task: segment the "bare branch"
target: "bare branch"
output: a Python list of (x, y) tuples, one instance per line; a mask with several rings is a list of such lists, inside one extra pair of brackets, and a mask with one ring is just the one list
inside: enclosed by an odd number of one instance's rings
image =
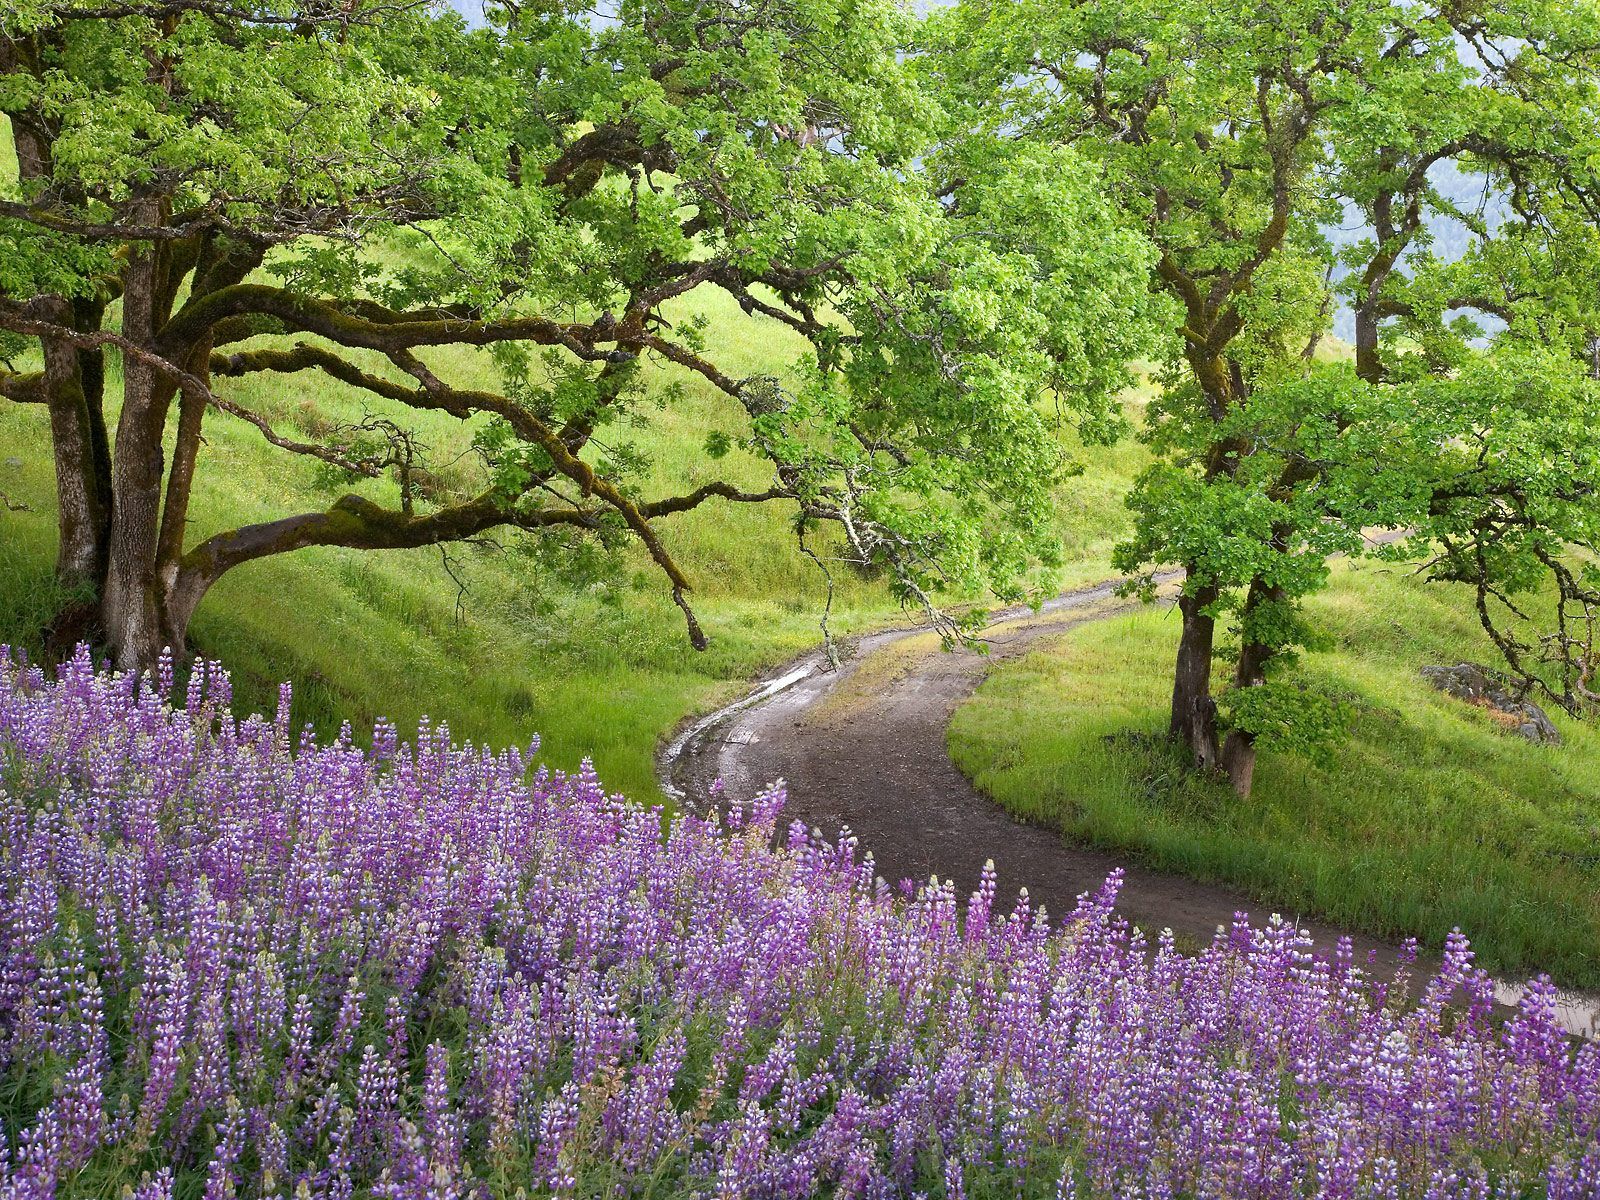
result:
[(380, 477), (388, 459), (352, 458), (336, 448), (313, 443), (300, 442), (278, 433), (265, 418), (245, 407), (218, 396), (208, 390), (205, 401), (209, 406), (242, 420), (257, 428), (269, 443), (288, 452), (316, 458), (328, 464), (356, 475), (372, 478)]
[(583, 361), (605, 361), (629, 357), (626, 351), (598, 349), (599, 344), (619, 342), (616, 319), (603, 317), (591, 324), (563, 322), (532, 316), (477, 319), (436, 309), (399, 313), (370, 301), (341, 304), (312, 298), (266, 285), (248, 283), (225, 287), (190, 302), (161, 331), (156, 344), (166, 349), (194, 344), (203, 334), (232, 317), (253, 316), (274, 318), (284, 330), (316, 334), (345, 347), (375, 350), (388, 354), (441, 344), (486, 346), (501, 342), (523, 342), (564, 348)]
[(210, 369), (213, 376), (237, 377), (256, 372), (292, 373), (312, 369), (318, 370), (346, 384), (401, 403), (410, 403), (418, 398), (418, 389), (363, 371), (352, 363), (325, 349), (299, 342), (292, 350), (260, 350), (230, 354), (214, 353), (210, 359)]
[(658, 500), (639, 505), (640, 514), (650, 518), (689, 511), (712, 497), (718, 497), (741, 503), (761, 503), (779, 499), (794, 498), (794, 492), (775, 486), (763, 492), (745, 492), (726, 482), (714, 482), (705, 485), (686, 495)]

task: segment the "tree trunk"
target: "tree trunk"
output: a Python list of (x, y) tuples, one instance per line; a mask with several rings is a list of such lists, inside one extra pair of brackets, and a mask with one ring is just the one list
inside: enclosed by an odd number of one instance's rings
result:
[[(157, 548), (157, 578), (164, 595), (170, 596), (177, 584), (188, 521), (189, 505), (198, 457), (206, 405), (202, 397), (186, 392), (180, 397), (178, 427), (172, 462), (168, 477)], [(209, 337), (202, 342), (184, 365), (186, 370), (202, 379), (207, 377), (211, 343)]]
[[(124, 353), (124, 400), (117, 430), (112, 471), (113, 515), (105, 586), (101, 601), (101, 622), (114, 662), (122, 669), (142, 671), (152, 667), (164, 649), (173, 644), (173, 631), (166, 627), (157, 568), (161, 500), (165, 466), (163, 436), (173, 389), (145, 360)], [(159, 316), (164, 251), (159, 245), (135, 251), (126, 271), (123, 299), (123, 335), (138, 346), (151, 346)], [(148, 223), (159, 223), (161, 215), (156, 205), (143, 215)]]
[(58, 545), (56, 575), (61, 585), (81, 598), (97, 589), (104, 569), (108, 498), (102, 490), (94, 466), (94, 433), (81, 377), (77, 349), (61, 340), (47, 339), (43, 341), (45, 380), (58, 498)]
[[(58, 501), (57, 580), (68, 590), (83, 597), (98, 591), (105, 567), (111, 498), (107, 483), (98, 470), (97, 450), (103, 448), (104, 434), (101, 388), (103, 377), (96, 372), (97, 360), (85, 371), (85, 356), (66, 340), (46, 338), (40, 340), (44, 363), (44, 384), (51, 432)], [(27, 121), (13, 121), (11, 131), (20, 180), (31, 185), (48, 180), (52, 172), (52, 146), (40, 128)], [(74, 303), (57, 296), (38, 299), (38, 316), (61, 327), (83, 329), (82, 319), (90, 315), (83, 302)], [(0, 43), (0, 65), (9, 71), (15, 66), (15, 46)]]
[[(93, 473), (100, 502), (100, 528), (101, 558), (95, 581), (97, 587), (103, 578), (105, 549), (109, 540), (111, 517), (111, 450), (105, 416), (105, 351), (100, 348), (78, 350), (78, 372), (87, 412)], [(82, 332), (93, 332), (102, 329), (106, 305), (102, 300), (80, 299), (73, 302), (75, 327)]]
[[(1211, 582), (1190, 590), (1188, 584), (1178, 600), (1182, 630), (1176, 658), (1169, 728), (1172, 738), (1183, 741), (1197, 770), (1215, 769), (1220, 760), (1217, 709), (1211, 690), (1216, 621), (1208, 611), (1220, 598), (1220, 587)], [(1237, 366), (1220, 356), (1202, 354), (1191, 345), (1187, 357), (1214, 421), (1221, 422), (1236, 401), (1247, 389)], [(1233, 476), (1245, 447), (1234, 437), (1215, 440), (1207, 449), (1205, 480), (1208, 485), (1220, 478)], [(1195, 564), (1185, 563), (1187, 579), (1194, 579)]]
[(1171, 735), (1185, 743), (1197, 768), (1204, 769), (1215, 767), (1220, 762), (1215, 702), (1211, 694), (1211, 676), (1216, 620), (1205, 611), (1218, 599), (1218, 588), (1209, 584), (1180, 597), (1178, 603), (1183, 623), (1174, 676), (1170, 724)]
[[(1250, 731), (1236, 728), (1229, 731), (1222, 747), (1221, 765), (1239, 797), (1248, 798), (1253, 787), (1253, 773), (1256, 760), (1256, 735)], [(1247, 638), (1241, 649), (1234, 677), (1234, 688), (1260, 687), (1266, 680), (1266, 668), (1277, 651), (1273, 646)], [(1252, 581), (1245, 603), (1243, 623), (1248, 631), (1251, 613), (1262, 604), (1281, 602), (1283, 598), (1283, 589), (1276, 585), (1266, 585), (1258, 578)]]
[(1249, 798), (1253, 787), (1253, 773), (1257, 755), (1254, 735), (1244, 730), (1230, 730), (1223, 742), (1221, 767), (1239, 798)]
[(1381, 382), (1383, 371), (1379, 348), (1379, 320), (1370, 302), (1356, 309), (1354, 314), (1356, 367), (1358, 377), (1372, 383)]
[[(1236, 728), (1229, 731), (1222, 747), (1221, 766), (1237, 794), (1242, 798), (1249, 798), (1253, 785), (1253, 773), (1257, 755), (1255, 733)], [(1235, 687), (1253, 687), (1265, 683), (1265, 667), (1272, 655), (1271, 649), (1256, 643), (1247, 643), (1242, 649), (1235, 676)]]

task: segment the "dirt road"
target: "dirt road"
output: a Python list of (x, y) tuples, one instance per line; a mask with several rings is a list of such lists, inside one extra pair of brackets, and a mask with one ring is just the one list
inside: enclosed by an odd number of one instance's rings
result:
[[(690, 725), (663, 752), (662, 786), (692, 808), (703, 803), (719, 777), (728, 796), (750, 796), (779, 778), (788, 783), (787, 815), (832, 836), (846, 826), (875, 857), (878, 873), (891, 884), (936, 874), (967, 890), (976, 886), (986, 859), (997, 862), (1002, 897), (1026, 886), (1032, 903), (1058, 915), (1070, 911), (1079, 893), (1097, 888), (1114, 868), (1126, 871), (1118, 909), (1148, 930), (1172, 929), (1181, 939), (1202, 943), (1240, 910), (1264, 916), (1273, 908), (1233, 890), (1143, 868), (1114, 854), (1073, 845), (1055, 831), (1018, 821), (973, 787), (948, 759), (945, 736), (954, 710), (973, 693), (993, 664), (1018, 657), (1049, 636), (1129, 610), (1110, 582), (1059, 596), (1038, 613), (1013, 611), (994, 622), (988, 632), (989, 654), (941, 650), (934, 634), (912, 628), (863, 637), (838, 669), (831, 669), (820, 650), (763, 680), (749, 696)], [(1573, 995), (1567, 999), (1569, 1028), (1592, 1035), (1600, 1030), (1600, 997)], [(1355, 935), (1356, 952), (1385, 973), (1400, 960), (1397, 946)], [(1330, 948), (1340, 931), (1287, 912)]]

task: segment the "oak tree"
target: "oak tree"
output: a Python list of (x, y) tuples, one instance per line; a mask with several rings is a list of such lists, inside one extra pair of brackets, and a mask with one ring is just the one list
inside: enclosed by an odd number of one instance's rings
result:
[[(1049, 490), (1062, 468), (1046, 395), (1071, 416), (1101, 417), (1141, 342), (1144, 255), (1068, 150), (963, 135), (981, 177), (934, 170), (924, 151), (947, 125), (902, 54), (910, 15), (891, 0), (614, 0), (499, 0), (479, 28), (423, 0), (13, 0), (0, 15), (0, 110), (8, 119), (20, 177), (0, 209), (0, 397), (38, 407), (53, 444), (59, 503), (59, 578), (82, 598), (61, 627), (98, 633), (121, 664), (146, 668), (165, 646), (182, 644), (195, 607), (226, 571), (301, 547), (404, 548), (471, 538), (495, 529), (637, 538), (703, 643), (663, 522), (706, 503), (786, 504), (799, 525), (837, 525), (849, 555), (886, 567), (903, 600), (928, 601), (940, 583), (985, 584), (1014, 595), (1048, 546)], [(736, 486), (709, 444), (700, 465), (711, 481), (680, 494), (650, 495), (596, 434), (620, 419), (646, 420), (645, 367), (663, 378), (702, 379), (742, 412), (744, 444), (771, 467), (764, 487)], [(207, 469), (207, 422), (246, 421), (278, 452), (315, 458), (344, 476), (399, 478), (398, 503), (355, 487), (333, 504), (198, 538), (189, 534), (195, 479)], [(266, 372), (363, 395), (374, 414), (363, 430), (312, 435), (254, 410), (236, 382)], [(808, 350), (780, 373), (743, 376), (727, 367), (719, 330), (685, 317), (690, 298), (706, 290), (734, 298), (745, 321), (798, 333)], [(469, 425), (491, 471), (478, 495), (429, 498), (406, 414), (440, 412)], [(491, 355), (494, 386), (450, 368), (462, 346)]]
[[(1199, 767), (1220, 769), (1247, 794), (1260, 744), (1308, 748), (1333, 726), (1333, 706), (1283, 676), (1296, 648), (1317, 642), (1300, 601), (1323, 584), (1332, 555), (1367, 551), (1363, 530), (1380, 527), (1405, 544), (1382, 552), (1424, 554), (1430, 575), (1472, 585), (1486, 627), (1522, 680), (1576, 709), (1593, 696), (1595, 581), (1583, 555), (1595, 545), (1600, 435), (1592, 373), (1600, 294), (1594, 251), (1600, 27), (1590, 0), (1515, 0), (1507, 4), (1321, 0), (1059, 4), (1041, 0), (969, 0), (929, 24), (929, 72), (996, 136), (1075, 149), (1098, 166), (1128, 223), (1147, 238), (1154, 260), (1149, 286), (1170, 303), (1171, 336), (1146, 434), (1158, 458), (1130, 497), (1138, 527), (1118, 559), (1149, 590), (1152, 567), (1175, 563), (1185, 572), (1169, 726)], [(1558, 593), (1557, 629), (1540, 640), (1526, 631), (1516, 597), (1543, 588)], [(1238, 632), (1226, 689), (1212, 680), (1225, 617)], [(1342, 308), (1353, 322), (1353, 358), (1333, 352), (1329, 335)]]

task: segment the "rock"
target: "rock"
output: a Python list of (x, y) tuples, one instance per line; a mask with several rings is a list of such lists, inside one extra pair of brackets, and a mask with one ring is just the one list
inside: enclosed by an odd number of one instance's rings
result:
[(12, 456), (5, 459), (5, 464), (8, 468), (15, 469), (20, 469), (23, 465), (23, 460), (19, 457)]
[(1514, 693), (1500, 674), (1478, 664), (1462, 663), (1454, 666), (1425, 666), (1420, 669), (1421, 676), (1439, 690), (1462, 701), (1484, 709), (1501, 726), (1534, 743), (1561, 745), (1562, 735), (1539, 705)]

